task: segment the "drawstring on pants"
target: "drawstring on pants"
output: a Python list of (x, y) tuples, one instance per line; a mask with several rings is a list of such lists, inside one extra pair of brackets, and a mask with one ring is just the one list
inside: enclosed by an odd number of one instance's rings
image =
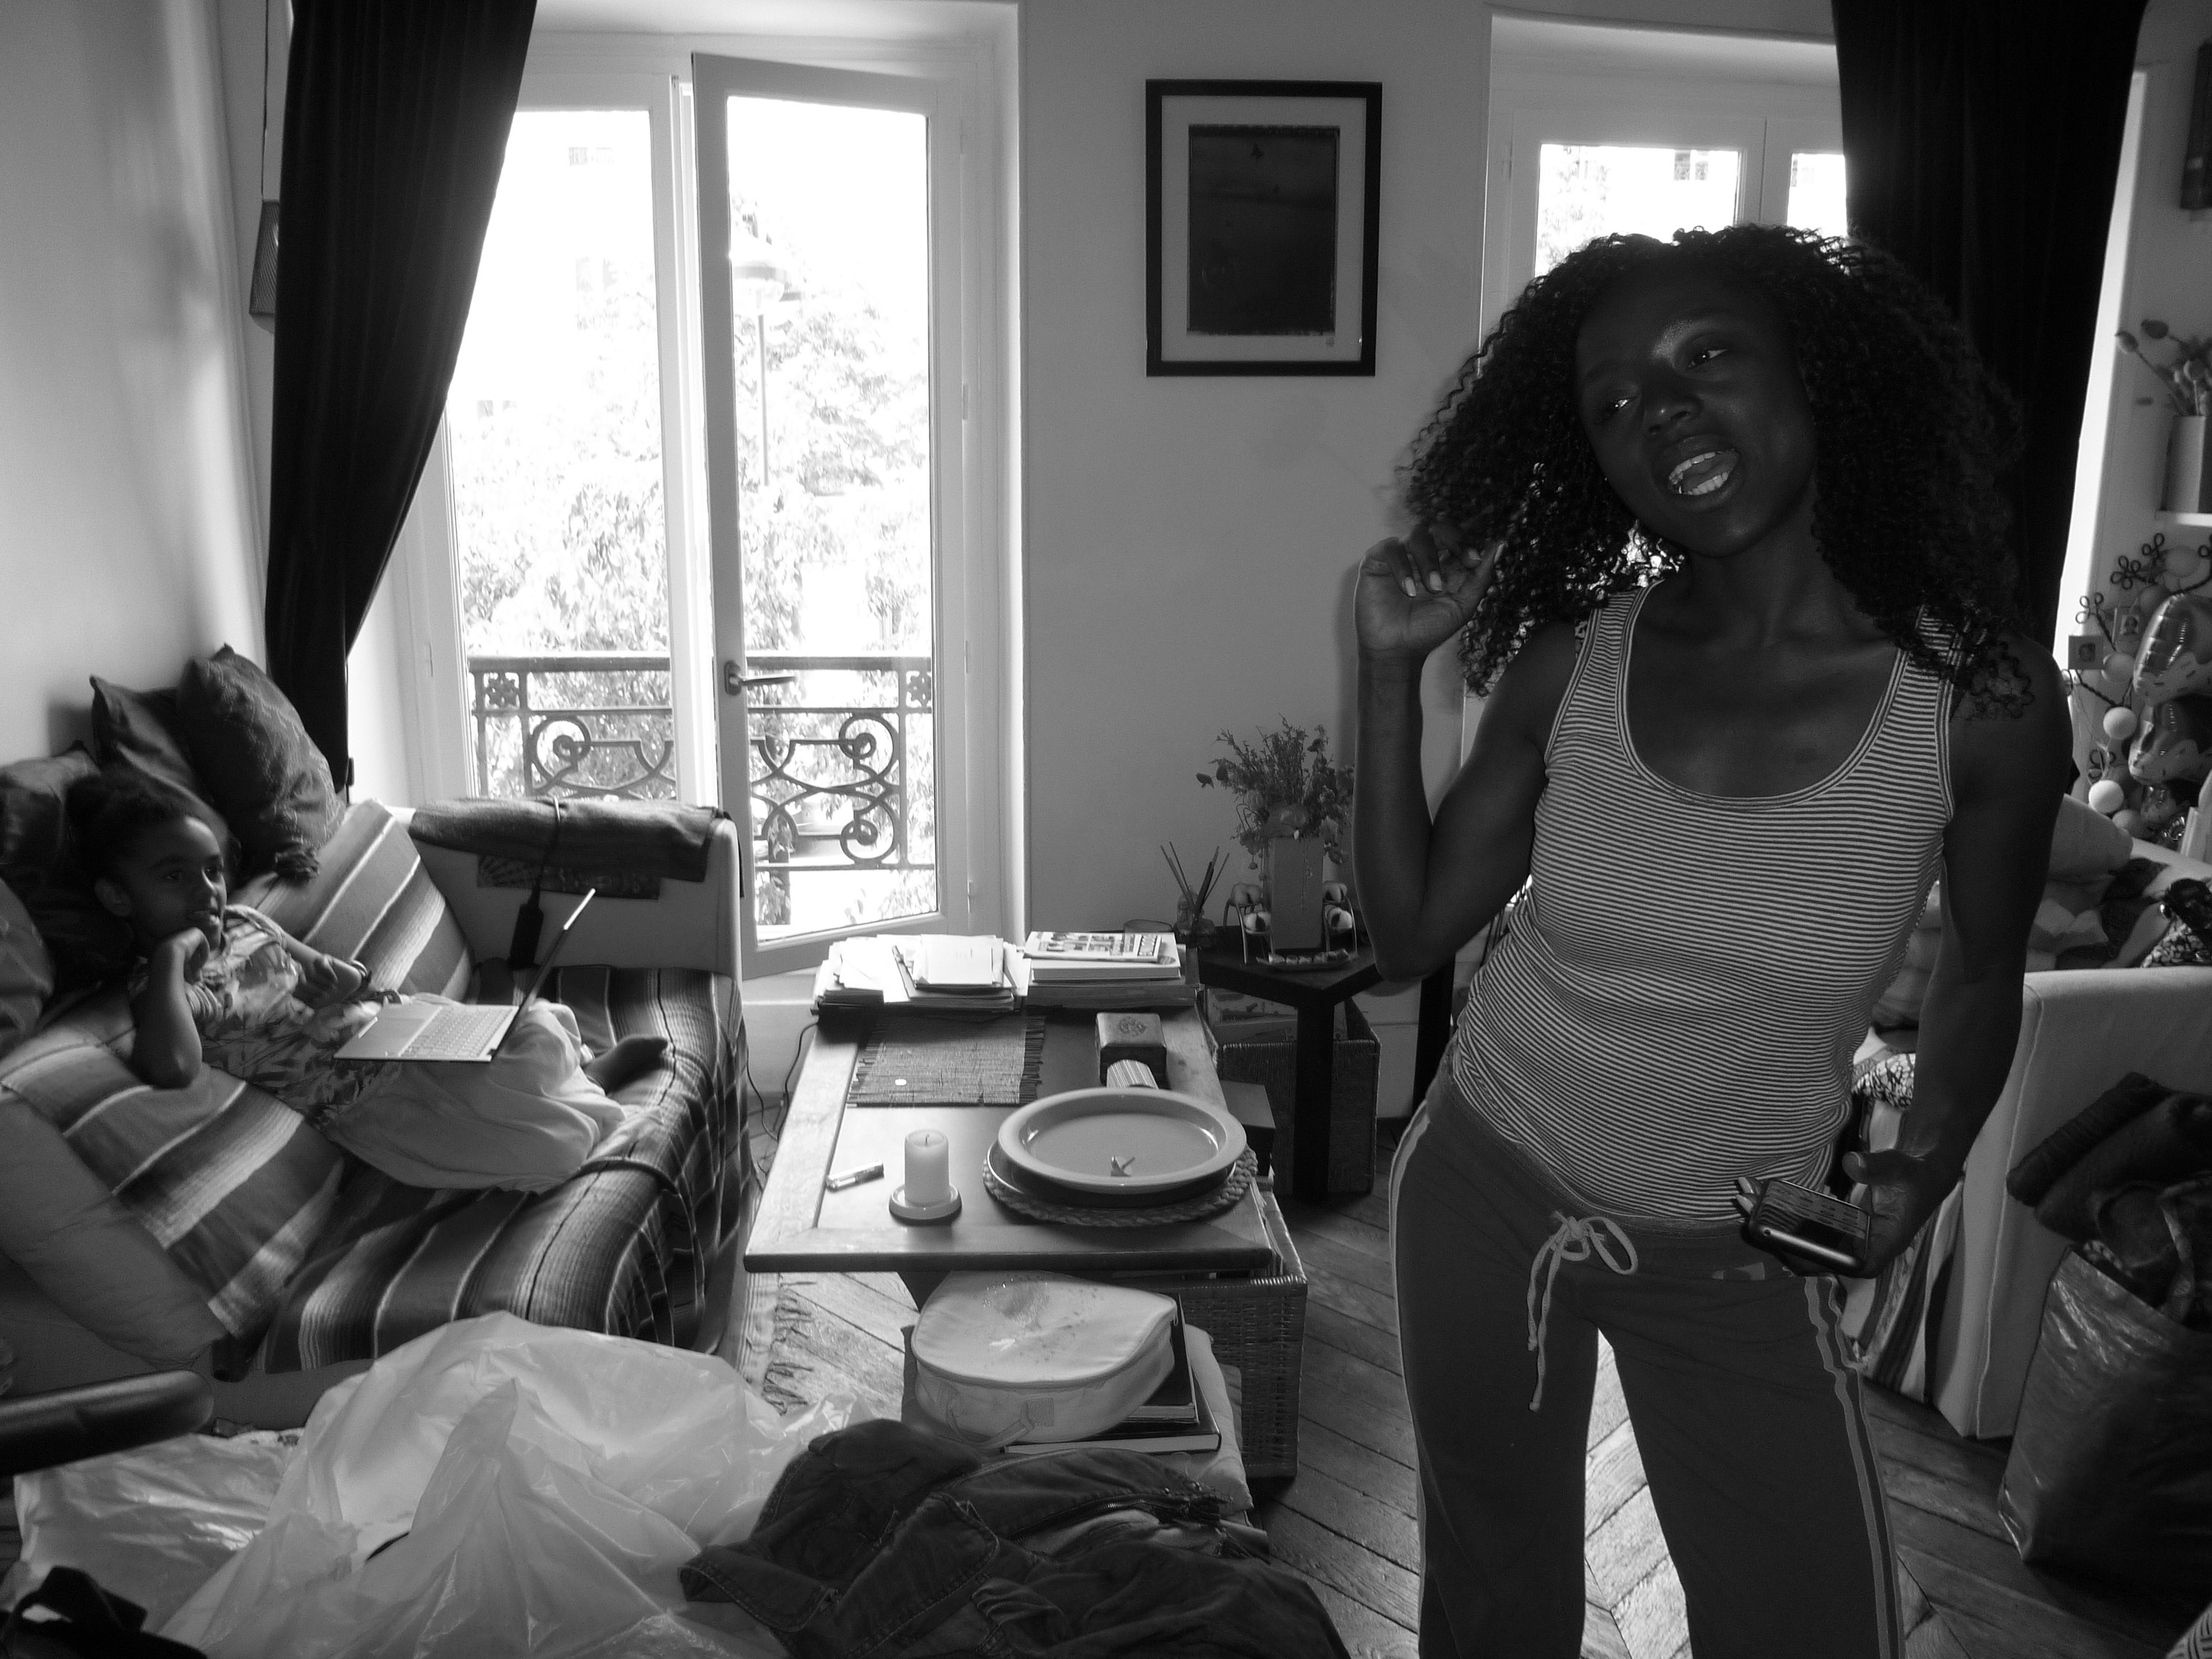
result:
[[(1540, 1410), (1546, 1373), (1545, 1342), (1553, 1286), (1561, 1267), (1567, 1261), (1588, 1261), (1594, 1254), (1613, 1272), (1625, 1275), (1636, 1272), (1638, 1260), (1632, 1243), (1617, 1223), (1607, 1218), (1571, 1218), (1553, 1210), (1552, 1218), (1559, 1224), (1533, 1259), (1527, 1298), (1528, 1322), (1528, 1346), (1536, 1355), (1537, 1382), (1528, 1408), (1532, 1413)], [(1626, 1265), (1617, 1258), (1613, 1247), (1615, 1240), (1626, 1255)], [(1610, 1231), (1610, 1240), (1599, 1229)], [(1541, 1277), (1540, 1304), (1538, 1282)]]

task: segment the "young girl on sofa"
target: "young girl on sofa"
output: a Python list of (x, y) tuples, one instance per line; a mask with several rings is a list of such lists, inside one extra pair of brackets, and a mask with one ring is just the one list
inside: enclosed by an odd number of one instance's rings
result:
[(71, 790), (68, 807), (79, 851), (103, 906), (131, 925), (143, 960), (130, 978), (136, 1039), (131, 1060), (135, 1073), (156, 1088), (187, 1085), (206, 1062), (273, 1094), (346, 1151), (404, 1184), (436, 1188), (488, 1187), (538, 1191), (568, 1179), (625, 1114), (609, 1094), (659, 1065), (667, 1045), (659, 1036), (628, 1036), (598, 1058), (587, 1058), (570, 1012), (541, 999), (518, 1020), (490, 1063), (351, 1062), (332, 1058), (395, 994), (374, 990), (364, 964), (338, 960), (298, 942), (256, 909), (228, 902), (224, 844), (190, 799), (131, 772), (112, 769), (85, 779)]

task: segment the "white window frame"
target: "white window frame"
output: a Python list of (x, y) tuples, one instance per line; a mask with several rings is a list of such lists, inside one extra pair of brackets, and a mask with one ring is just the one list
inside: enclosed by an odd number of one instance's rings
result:
[[(1012, 21), (977, 15), (958, 33), (931, 38), (801, 38), (777, 33), (668, 36), (544, 33), (532, 40), (519, 108), (645, 108), (653, 125), (654, 220), (672, 629), (672, 680), (684, 799), (720, 804), (718, 683), (705, 475), (690, 65), (693, 53), (914, 76), (939, 82), (937, 104), (957, 125), (952, 158), (958, 169), (957, 360), (936, 360), (937, 626), (938, 838), (944, 911), (898, 927), (1020, 936), (1025, 915), (1019, 501), (1015, 111)], [(459, 615), (447, 436), (442, 423), (394, 554), (389, 601), (396, 607), (410, 793), (416, 801), (469, 793), (474, 783)], [(813, 965), (835, 934), (744, 951), (745, 978)]]
[[(1665, 33), (1554, 23), (1596, 41), (1611, 35), (1623, 44), (1610, 58), (1594, 57), (1583, 73), (1493, 50), (1480, 330), (1485, 337), (1534, 275), (1540, 149), (1544, 143), (1638, 145), (1674, 149), (1735, 149), (1743, 154), (1737, 209), (1738, 222), (1781, 223), (1786, 217), (1790, 153), (1842, 150), (1835, 86), (1802, 78), (1808, 42), (1667, 36), (1647, 71), (1626, 67), (1640, 38)], [(1692, 54), (1710, 43), (1716, 67), (1711, 73), (1694, 72)], [(1775, 58), (1775, 78), (1761, 78), (1757, 66), (1763, 48)]]

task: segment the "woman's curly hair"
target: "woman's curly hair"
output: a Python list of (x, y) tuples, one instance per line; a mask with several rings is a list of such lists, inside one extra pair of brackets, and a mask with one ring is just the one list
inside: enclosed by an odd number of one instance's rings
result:
[(1405, 474), (1405, 501), (1418, 520), (1452, 525), (1473, 548), (1504, 539), (1494, 576), (1464, 634), (1461, 650), (1469, 685), (1486, 690), (1533, 630), (1552, 622), (1577, 620), (1610, 595), (1681, 568), (1684, 555), (1638, 522), (1602, 476), (1577, 410), (1576, 354), (1578, 332), (1601, 293), (1627, 272), (1685, 259), (1764, 293), (1778, 308), (1791, 339), (1815, 422), (1814, 538), (1831, 568), (1863, 611), (1913, 659), (1984, 707), (2019, 708), (2027, 684), (2002, 635), (2014, 623), (2008, 504), (1997, 478), (2018, 449), (2015, 410), (1942, 306), (1898, 260), (1875, 248), (1786, 227), (1748, 224), (1677, 233), (1671, 243), (1622, 235), (1594, 240), (1532, 283), (1471, 359), (1415, 445)]

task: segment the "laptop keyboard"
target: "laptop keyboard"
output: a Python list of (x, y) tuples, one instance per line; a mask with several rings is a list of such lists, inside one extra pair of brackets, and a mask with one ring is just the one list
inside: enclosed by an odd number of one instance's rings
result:
[(483, 1052), (485, 1044), (513, 1011), (505, 1006), (455, 1007), (441, 1011), (404, 1049), (404, 1054), (408, 1060), (477, 1059)]

